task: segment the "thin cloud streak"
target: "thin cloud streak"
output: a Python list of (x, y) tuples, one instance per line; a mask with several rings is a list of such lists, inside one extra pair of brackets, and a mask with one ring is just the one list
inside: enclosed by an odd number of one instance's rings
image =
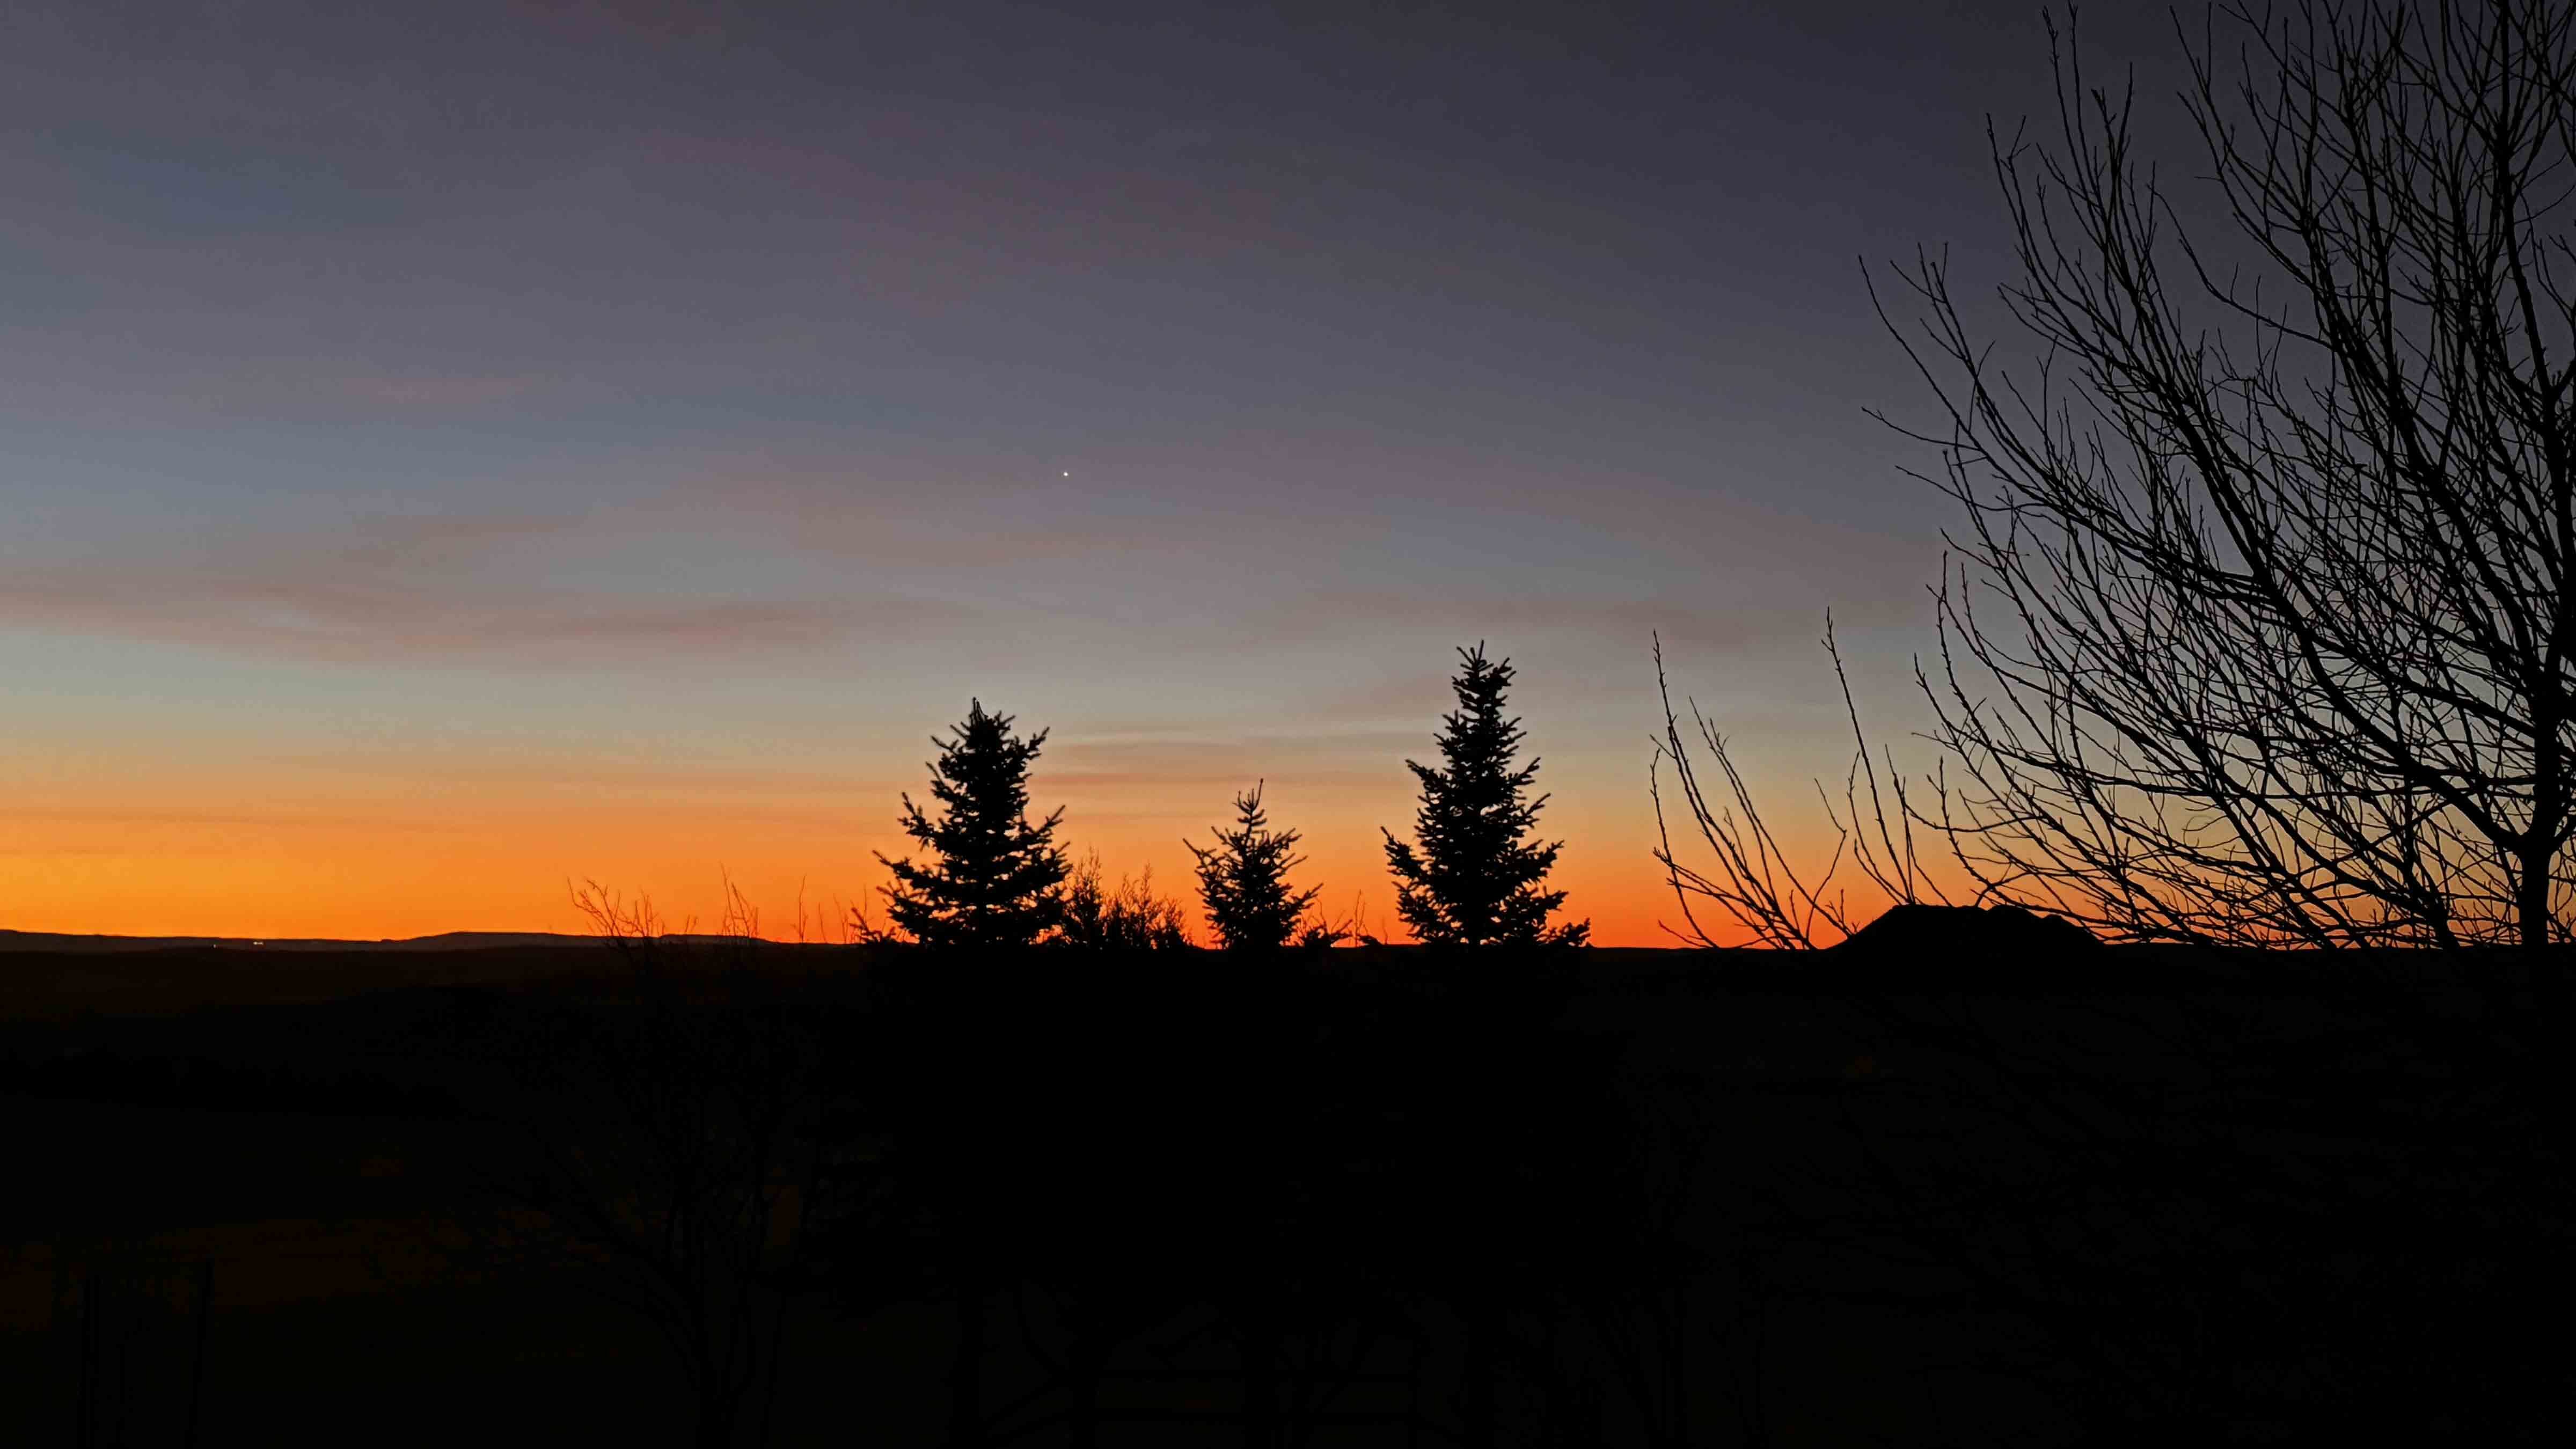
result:
[(540, 544), (557, 547), (589, 528), (584, 519), (483, 515), (362, 520), (345, 535), (219, 540), (184, 549), (15, 568), (0, 578), (0, 625), (175, 642), (254, 656), (330, 662), (473, 662), (522, 665), (597, 664), (673, 658), (701, 661), (794, 655), (888, 630), (960, 626), (984, 617), (980, 608), (886, 591), (820, 597), (755, 598), (530, 587), (501, 567)]
[(1399, 766), (1392, 751), (1420, 745), (1424, 737), (1382, 731), (1333, 735), (1264, 734), (1235, 740), (1143, 739), (1051, 742), (1034, 778), (1041, 788), (1090, 793), (1115, 791), (1172, 798), (1175, 791), (1203, 793), (1218, 808), (1230, 793), (1264, 779), (1271, 783), (1273, 807), (1290, 810), (1301, 792), (1337, 798), (1354, 789), (1381, 790)]

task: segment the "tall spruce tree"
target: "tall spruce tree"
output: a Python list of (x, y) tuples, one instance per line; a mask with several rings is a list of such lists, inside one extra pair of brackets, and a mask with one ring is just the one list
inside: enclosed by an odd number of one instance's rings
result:
[(1235, 797), (1236, 827), (1211, 829), (1218, 845), (1209, 849), (1184, 841), (1195, 857), (1201, 895), (1208, 919), (1222, 946), (1231, 950), (1277, 949), (1286, 945), (1322, 888), (1292, 893), (1287, 874), (1305, 860), (1293, 851), (1301, 836), (1296, 830), (1271, 831), (1262, 802), (1262, 783)]
[(877, 856), (895, 878), (883, 891), (894, 924), (925, 946), (1028, 946), (1062, 921), (1068, 860), (1052, 840), (1062, 809), (1033, 824), (1028, 817), (1027, 771), (1045, 743), (1047, 730), (1024, 738), (1011, 735), (1012, 716), (985, 713), (977, 699), (950, 741), (932, 737), (940, 758), (928, 765), (938, 818), (931, 818), (905, 793), (901, 828), (932, 853), (926, 864)]
[(1419, 849), (1384, 830), (1389, 865), (1396, 878), (1398, 912), (1421, 943), (1442, 946), (1578, 946), (1588, 944), (1589, 922), (1548, 925), (1567, 893), (1538, 889), (1557, 858), (1562, 843), (1525, 842), (1547, 797), (1526, 798), (1540, 761), (1514, 768), (1513, 759), (1523, 736), (1519, 721), (1503, 715), (1504, 696), (1514, 677), (1509, 660), (1489, 660), (1481, 642), (1472, 650), (1460, 648), (1462, 668), (1451, 684), (1459, 706), (1443, 717), (1444, 730), (1436, 741), (1444, 763), (1437, 769), (1407, 759), (1422, 788), (1416, 826)]

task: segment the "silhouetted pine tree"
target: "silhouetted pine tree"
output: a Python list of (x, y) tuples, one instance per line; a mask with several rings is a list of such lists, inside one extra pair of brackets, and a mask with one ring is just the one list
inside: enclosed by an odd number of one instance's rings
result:
[(1218, 845), (1211, 850), (1184, 841), (1195, 857), (1202, 900), (1212, 927), (1225, 949), (1275, 949), (1286, 945), (1322, 888), (1292, 894), (1287, 874), (1305, 858), (1292, 853), (1301, 835), (1296, 830), (1270, 831), (1262, 804), (1262, 786), (1258, 782), (1252, 790), (1236, 795), (1237, 823), (1235, 829), (1213, 828)]
[(931, 765), (931, 792), (941, 816), (932, 820), (905, 794), (901, 827), (933, 853), (928, 865), (877, 857), (895, 877), (883, 890), (894, 924), (925, 946), (1005, 946), (1030, 944), (1062, 921), (1068, 861), (1051, 839), (1063, 813), (1061, 808), (1036, 824), (1027, 818), (1026, 772), (1047, 739), (1044, 729), (1023, 739), (1009, 734), (1014, 717), (985, 713), (976, 699), (952, 740), (932, 739), (941, 756)]
[(1555, 862), (1562, 843), (1523, 843), (1547, 797), (1523, 799), (1540, 766), (1537, 758), (1514, 770), (1512, 761), (1523, 734), (1518, 720), (1505, 718), (1502, 701), (1514, 675), (1508, 660), (1488, 660), (1481, 642), (1473, 650), (1459, 649), (1463, 667), (1451, 683), (1459, 708), (1444, 716), (1444, 731), (1436, 740), (1445, 764), (1438, 770), (1407, 759), (1422, 787), (1416, 829), (1420, 850), (1385, 831), (1389, 863), (1397, 881), (1397, 910), (1419, 940), (1428, 945), (1580, 946), (1588, 943), (1589, 922), (1548, 926), (1547, 919), (1565, 900), (1565, 892), (1537, 889)]

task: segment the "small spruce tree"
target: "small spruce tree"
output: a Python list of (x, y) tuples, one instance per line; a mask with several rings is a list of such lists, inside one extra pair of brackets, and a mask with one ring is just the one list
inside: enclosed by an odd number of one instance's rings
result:
[(1510, 662), (1487, 659), (1482, 642), (1472, 650), (1459, 649), (1463, 667), (1451, 683), (1459, 707), (1443, 717), (1444, 730), (1436, 739), (1444, 764), (1437, 769), (1407, 759), (1422, 788), (1416, 826), (1419, 848), (1384, 831), (1390, 867), (1396, 879), (1398, 912), (1421, 943), (1442, 946), (1578, 946), (1588, 944), (1589, 922), (1548, 925), (1567, 893), (1538, 889), (1557, 858), (1562, 843), (1524, 842), (1548, 797), (1524, 798), (1540, 766), (1536, 758), (1515, 770), (1512, 762), (1523, 735), (1518, 719), (1505, 718), (1502, 701), (1514, 677)]
[(1223, 948), (1232, 950), (1276, 949), (1287, 945), (1322, 888), (1291, 892), (1287, 874), (1305, 859), (1294, 853), (1299, 831), (1270, 831), (1262, 802), (1262, 784), (1235, 796), (1236, 828), (1212, 828), (1218, 845), (1209, 849), (1184, 841), (1194, 856), (1206, 915)]
[(1063, 810), (1034, 823), (1028, 818), (1027, 772), (1047, 738), (1044, 729), (1024, 738), (1011, 735), (1012, 716), (985, 713), (977, 699), (950, 741), (932, 737), (940, 758), (928, 765), (938, 818), (931, 818), (905, 793), (902, 829), (931, 852), (927, 864), (876, 856), (895, 878), (882, 891), (894, 924), (923, 945), (940, 946), (1026, 946), (1062, 922), (1068, 861), (1052, 840)]

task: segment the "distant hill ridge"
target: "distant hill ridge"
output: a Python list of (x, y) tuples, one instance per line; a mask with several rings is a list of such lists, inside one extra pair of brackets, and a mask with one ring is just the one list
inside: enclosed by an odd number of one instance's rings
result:
[(443, 951), (522, 947), (594, 946), (601, 943), (597, 937), (549, 933), (456, 931), (408, 939), (354, 940), (310, 938), (251, 938), (202, 936), (151, 937), (28, 932), (0, 928), (0, 953), (19, 951), (63, 953), (116, 953), (189, 948), (217, 948), (284, 952), (307, 951)]
[[(2069, 921), (2011, 906), (1984, 908), (1898, 904), (1823, 954), (1844, 959), (2002, 951), (2054, 953), (2099, 951), (2104, 944)], [(430, 952), (511, 948), (592, 947), (606, 943), (597, 936), (553, 933), (457, 931), (406, 939), (257, 938), (202, 936), (127, 936), (29, 932), (0, 929), (0, 952), (111, 953), (207, 948), (278, 952)], [(664, 937), (674, 943), (712, 943), (733, 938), (702, 934)]]

